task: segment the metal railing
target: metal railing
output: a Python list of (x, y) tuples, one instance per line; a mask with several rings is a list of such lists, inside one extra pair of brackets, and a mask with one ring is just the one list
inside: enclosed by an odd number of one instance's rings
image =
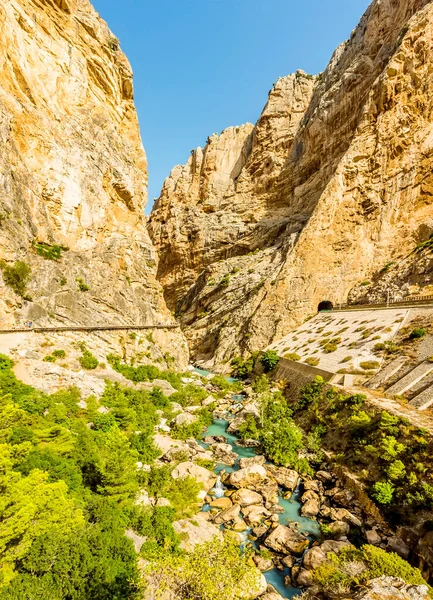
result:
[(32, 332), (36, 333), (53, 332), (70, 332), (77, 331), (81, 332), (86, 331), (90, 332), (105, 331), (139, 330), (154, 329), (176, 329), (180, 328), (180, 324), (158, 324), (156, 325), (106, 325), (84, 326), (65, 326), (43, 327), (32, 326), (11, 328), (7, 329), (0, 329), (0, 334), (20, 333), (23, 332), (28, 333)]

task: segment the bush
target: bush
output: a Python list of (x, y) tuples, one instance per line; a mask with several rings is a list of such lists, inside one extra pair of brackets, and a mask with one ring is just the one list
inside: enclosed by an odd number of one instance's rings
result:
[(247, 379), (253, 370), (256, 359), (257, 359), (258, 353), (253, 353), (249, 358), (245, 360), (240, 357), (236, 357), (232, 359), (231, 364), (232, 369), (231, 374), (233, 377), (241, 379)]
[(67, 252), (68, 248), (63, 246), (57, 245), (52, 245), (42, 242), (35, 242), (34, 245), (37, 254), (48, 260), (59, 261), (61, 258), (63, 250)]
[(0, 266), (5, 284), (9, 286), (14, 292), (22, 297), (24, 297), (27, 285), (30, 279), (31, 273), (31, 269), (29, 265), (22, 261), (17, 261), (12, 265), (7, 265), (4, 261), (0, 261)]
[(419, 569), (415, 568), (395, 553), (388, 552), (372, 545), (364, 545), (361, 549), (346, 548), (342, 550), (338, 556), (333, 553), (328, 554), (328, 561), (312, 571), (313, 581), (319, 585), (325, 593), (333, 593), (337, 589), (345, 592), (346, 596), (357, 587), (369, 581), (383, 576), (399, 578), (411, 585), (427, 585)]
[(267, 350), (261, 355), (260, 360), (264, 368), (264, 372), (269, 372), (273, 370), (276, 366), (280, 360), (280, 358), (275, 350)]
[(252, 385), (252, 387), (253, 391), (259, 394), (269, 391), (270, 387), (270, 384), (268, 378), (265, 374), (262, 374), (255, 379)]
[(323, 350), (326, 354), (335, 352), (338, 348), (337, 344), (335, 343), (329, 342), (323, 346)]
[(285, 355), (284, 354), (284, 358), (289, 360), (297, 362), (298, 361), (301, 359), (301, 356), (296, 353), (289, 353)]
[(66, 353), (64, 350), (60, 349), (52, 351), (52, 355), (56, 358), (64, 358), (66, 357)]
[(78, 285), (79, 290), (83, 292), (91, 290), (90, 289), (90, 288), (86, 283), (83, 278), (76, 278), (76, 281)]
[(228, 287), (230, 283), (230, 274), (225, 274), (221, 280), (220, 283), (220, 287)]
[(313, 367), (318, 366), (320, 362), (320, 359), (312, 357), (308, 357), (305, 361), (305, 363)]
[(397, 480), (402, 478), (406, 473), (406, 471), (404, 463), (400, 460), (396, 460), (389, 465), (386, 471), (387, 474), (390, 480)]
[(392, 483), (385, 481), (379, 481), (374, 484), (373, 489), (373, 496), (379, 504), (386, 505), (391, 503), (393, 499), (395, 489)]
[(55, 363), (56, 361), (56, 357), (52, 355), (48, 355), (44, 357), (43, 360), (45, 362)]
[(99, 362), (95, 356), (89, 351), (88, 350), (84, 350), (82, 355), (79, 359), (79, 362), (82, 368), (88, 370), (92, 370), (96, 369), (99, 363)]
[(427, 332), (426, 329), (422, 328), (416, 328), (410, 333), (409, 338), (412, 340), (421, 338), (425, 336)]
[(365, 361), (360, 363), (360, 367), (364, 370), (374, 370), (380, 367), (380, 363), (376, 361)]

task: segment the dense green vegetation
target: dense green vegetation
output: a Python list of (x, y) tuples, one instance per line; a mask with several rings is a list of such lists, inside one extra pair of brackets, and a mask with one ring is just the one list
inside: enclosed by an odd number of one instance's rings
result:
[[(47, 395), (16, 380), (9, 357), (0, 354), (0, 483), (2, 491), (0, 505), (0, 594), (3, 600), (126, 600), (138, 597), (139, 585), (136, 556), (131, 541), (124, 535), (128, 526), (149, 537), (141, 553), (148, 557), (167, 555), (180, 556), (179, 539), (171, 525), (174, 519), (187, 515), (196, 504), (200, 486), (191, 478), (172, 480), (168, 469), (151, 468), (149, 473), (137, 469), (137, 461), (150, 464), (159, 453), (153, 442), (154, 427), (159, 421), (158, 410), (169, 411), (169, 401), (158, 388), (148, 391), (126, 388), (108, 382), (100, 402), (89, 396), (86, 408), (79, 408), (80, 392), (75, 388)], [(140, 488), (148, 489), (151, 494), (168, 499), (176, 509), (169, 506), (154, 508), (135, 506), (134, 499)]]
[(370, 580), (380, 577), (384, 574), (391, 577), (401, 578), (407, 583), (415, 585), (425, 585), (426, 583), (420, 571), (394, 553), (390, 553), (371, 545), (365, 545), (359, 549), (345, 548), (338, 556), (332, 553), (328, 554), (329, 562), (325, 563), (313, 570), (312, 575), (314, 582), (318, 584), (324, 592), (331, 593), (339, 592), (348, 594), (357, 587), (364, 584)]
[(234, 377), (243, 380), (247, 379), (252, 373), (259, 353), (257, 352), (251, 355), (248, 359), (244, 359), (239, 356), (232, 359), (231, 364), (232, 369), (231, 373), (232, 377)]
[(433, 449), (433, 443), (430, 435), (425, 431), (410, 424), (407, 420), (380, 410), (376, 407), (367, 403), (363, 395), (349, 395), (325, 385), (321, 378), (317, 377), (314, 381), (303, 388), (298, 401), (290, 404), (294, 420), (310, 435), (316, 435), (324, 449), (332, 451), (337, 461), (341, 460), (353, 470), (365, 484), (370, 497), (381, 506), (392, 523), (407, 523), (415, 521), (419, 510), (433, 510), (433, 482), (429, 467)]
[(214, 540), (203, 545), (196, 547), (193, 552), (179, 559), (173, 556), (161, 556), (158, 562), (148, 566), (148, 574), (152, 576), (155, 587), (161, 595), (170, 591), (180, 600), (235, 600), (239, 598), (248, 596), (248, 592), (259, 587), (260, 575), (249, 561), (249, 556), (241, 551), (237, 542), (232, 536), (228, 536), (223, 540)]
[(299, 451), (305, 447), (304, 435), (292, 418), (292, 412), (281, 392), (272, 393), (269, 389), (269, 383), (265, 375), (256, 379), (254, 386), (258, 395), (259, 413), (259, 420), (252, 415), (247, 416), (246, 420), (240, 427), (238, 432), (240, 439), (254, 439), (260, 441), (264, 452), (268, 458), (278, 465), (290, 467), (295, 469), (302, 473), (312, 473), (311, 467), (305, 458), (299, 458)]

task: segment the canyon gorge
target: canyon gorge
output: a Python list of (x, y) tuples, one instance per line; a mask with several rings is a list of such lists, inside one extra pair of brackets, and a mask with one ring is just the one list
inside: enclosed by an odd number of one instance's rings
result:
[[(215, 600), (276, 600), (283, 598), (428, 600), (433, 570), (433, 481), (430, 468), (433, 426), (433, 327), (430, 308), (389, 312), (386, 302), (433, 296), (433, 2), (425, 0), (374, 0), (348, 39), (336, 49), (323, 73), (309, 74), (300, 69), (275, 81), (257, 123), (228, 124), (169, 173), (150, 215), (146, 216), (148, 168), (135, 106), (132, 69), (116, 37), (87, 0), (0, 0), (0, 441), (0, 593), (7, 600)], [(316, 314), (322, 301), (329, 307), (350, 304), (348, 313)]]

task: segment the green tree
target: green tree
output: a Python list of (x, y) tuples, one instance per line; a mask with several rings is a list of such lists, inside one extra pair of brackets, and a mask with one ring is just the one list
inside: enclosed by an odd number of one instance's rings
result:
[(101, 482), (98, 488), (99, 493), (109, 496), (121, 502), (133, 497), (138, 490), (137, 475), (137, 452), (131, 448), (127, 435), (116, 427), (111, 429), (105, 434), (98, 436), (98, 443), (100, 451), (101, 465)]
[(15, 563), (23, 558), (29, 551), (35, 539), (40, 536), (52, 532), (67, 535), (84, 524), (84, 520), (82, 512), (75, 502), (68, 496), (68, 487), (64, 481), (49, 483), (47, 474), (38, 470), (34, 470), (26, 477), (13, 470), (10, 450), (8, 446), (0, 445), (0, 488), (2, 492), (0, 499), (0, 580), (4, 585), (10, 582), (15, 574)]
[(264, 368), (264, 372), (269, 372), (273, 370), (276, 366), (280, 360), (280, 358), (277, 352), (273, 350), (267, 350), (261, 355), (260, 360)]

